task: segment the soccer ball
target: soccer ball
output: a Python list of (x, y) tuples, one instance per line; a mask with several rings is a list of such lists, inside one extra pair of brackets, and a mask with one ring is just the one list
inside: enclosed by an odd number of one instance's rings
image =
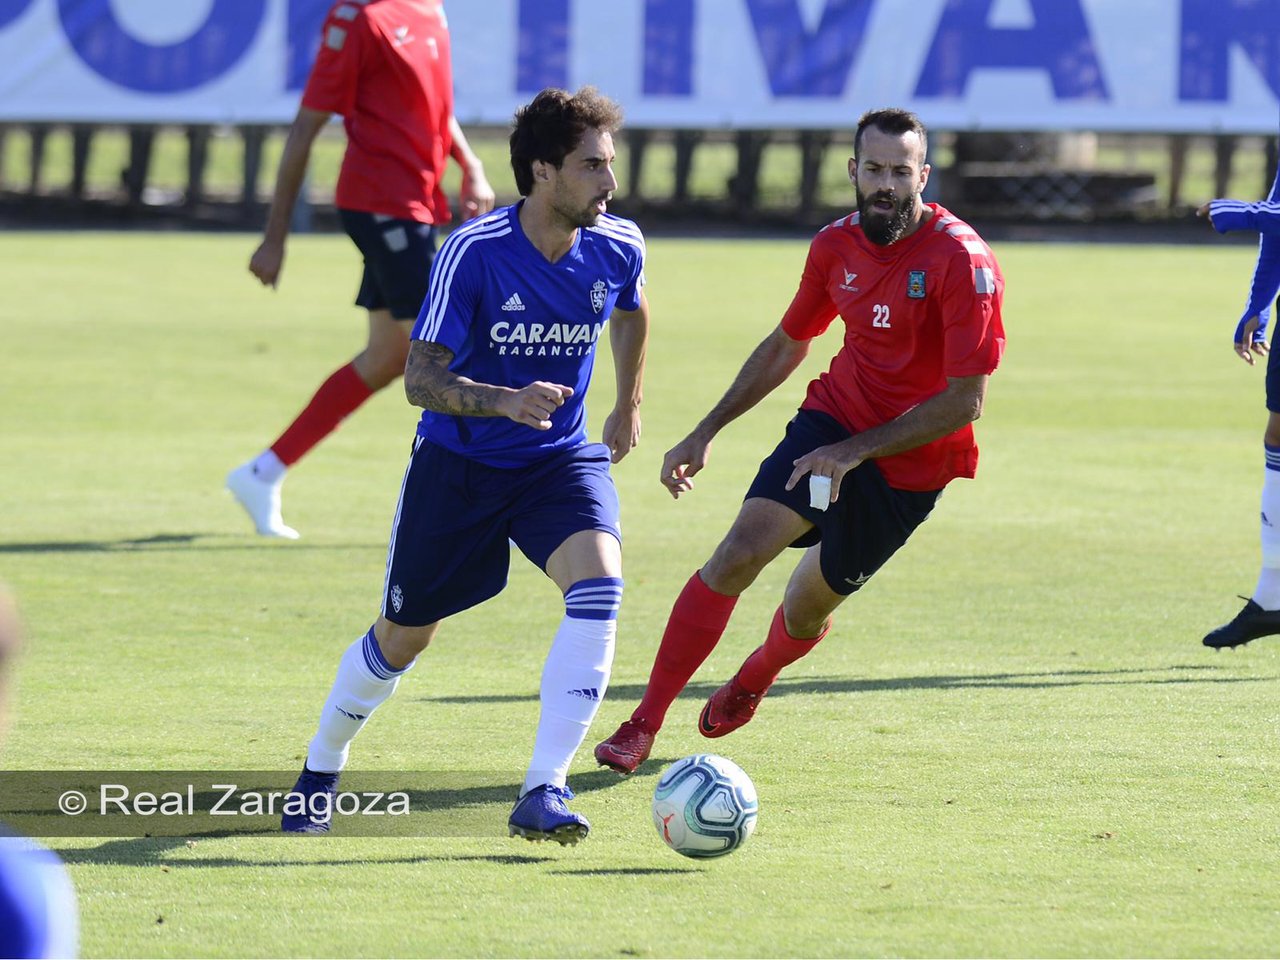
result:
[(652, 807), (653, 820), (658, 833), (673, 850), (690, 858), (712, 858), (725, 855), (740, 847), (753, 832), (757, 820), (758, 802), (754, 784), (743, 770), (731, 761), (717, 755), (697, 754), (678, 760), (662, 774), (655, 789)]

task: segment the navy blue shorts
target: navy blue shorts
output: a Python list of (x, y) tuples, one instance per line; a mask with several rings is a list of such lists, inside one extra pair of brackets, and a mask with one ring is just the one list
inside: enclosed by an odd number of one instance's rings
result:
[(745, 499), (756, 497), (780, 502), (816, 526), (790, 545), (805, 548), (821, 542), (820, 563), (824, 579), (834, 592), (846, 596), (858, 590), (905, 542), (918, 525), (927, 518), (942, 491), (906, 491), (890, 487), (874, 461), (866, 461), (844, 476), (837, 501), (824, 511), (810, 507), (808, 475), (789, 492), (784, 487), (794, 470), (794, 461), (817, 448), (848, 439), (852, 435), (834, 418), (818, 411), (800, 410), (788, 425), (783, 440), (762, 463)]
[(389, 621), (404, 626), (423, 626), (476, 605), (498, 594), (507, 583), (511, 541), (543, 571), (550, 555), (572, 534), (592, 529), (607, 532), (620, 540), (618, 495), (609, 471), (611, 457), (605, 444), (588, 444), (522, 468), (497, 468), (476, 462), (422, 438), (415, 438), (395, 517), (390, 542), (382, 612)]
[[(1271, 351), (1268, 355), (1266, 378), (1266, 406), (1268, 411), (1274, 413), (1280, 413), (1280, 359), (1277, 359), (1279, 351)], [(1280, 348), (1280, 342), (1276, 345)]]
[(369, 310), (387, 309), (396, 320), (416, 320), (426, 295), (430, 269), (436, 246), (436, 230), (434, 225), (359, 211), (338, 209), (344, 229), (363, 255), (364, 269), (356, 304)]

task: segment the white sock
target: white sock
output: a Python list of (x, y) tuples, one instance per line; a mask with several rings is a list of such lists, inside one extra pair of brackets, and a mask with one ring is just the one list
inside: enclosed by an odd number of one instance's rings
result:
[(256, 477), (268, 483), (274, 483), (283, 478), (288, 468), (269, 447), (253, 460), (253, 470)]
[(1280, 609), (1280, 447), (1264, 446), (1266, 461), (1261, 499), (1260, 534), (1262, 563), (1257, 584), (1252, 599), (1264, 609), (1271, 610)]
[(565, 594), (566, 614), (557, 631), (543, 670), (540, 693), (541, 710), (532, 758), (521, 794), (541, 785), (564, 786), (571, 761), (582, 742), (605, 694), (612, 664), (616, 633), (616, 619), (622, 596), (623, 580), (607, 577), (578, 581)]
[(337, 772), (343, 769), (347, 761), (350, 743), (362, 728), (375, 708), (389, 698), (395, 690), (402, 675), (413, 666), (413, 662), (399, 670), (392, 668), (383, 657), (372, 628), (348, 648), (341, 659), (333, 686), (323, 708), (317, 732), (310, 742), (306, 764), (314, 772)]

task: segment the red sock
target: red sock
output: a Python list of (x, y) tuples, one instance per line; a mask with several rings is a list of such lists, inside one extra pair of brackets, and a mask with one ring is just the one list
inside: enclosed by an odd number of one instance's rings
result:
[(352, 362), (336, 371), (323, 383), (306, 407), (272, 445), (271, 449), (287, 467), (292, 465), (328, 435), (350, 414), (369, 398), (373, 393), (356, 371)]
[(771, 623), (765, 643), (750, 655), (739, 670), (737, 677), (740, 684), (747, 692), (760, 693), (768, 689), (783, 668), (808, 654), (829, 631), (832, 622), (829, 618), (820, 635), (814, 638), (794, 638), (787, 632), (782, 606), (780, 605)]
[(689, 580), (674, 604), (642, 699), (632, 716), (632, 720), (643, 720), (654, 732), (659, 729), (671, 704), (716, 645), (724, 631), (738, 598), (717, 593), (705, 584), (696, 572)]

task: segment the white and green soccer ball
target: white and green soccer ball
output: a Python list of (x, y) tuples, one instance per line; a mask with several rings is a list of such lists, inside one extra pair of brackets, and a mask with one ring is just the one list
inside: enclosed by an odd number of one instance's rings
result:
[(661, 776), (655, 789), (652, 807), (654, 824), (660, 836), (676, 852), (691, 858), (712, 858), (725, 855), (740, 847), (750, 836), (755, 828), (758, 811), (758, 799), (754, 785), (746, 773), (732, 761), (716, 755), (696, 754), (677, 760)]

